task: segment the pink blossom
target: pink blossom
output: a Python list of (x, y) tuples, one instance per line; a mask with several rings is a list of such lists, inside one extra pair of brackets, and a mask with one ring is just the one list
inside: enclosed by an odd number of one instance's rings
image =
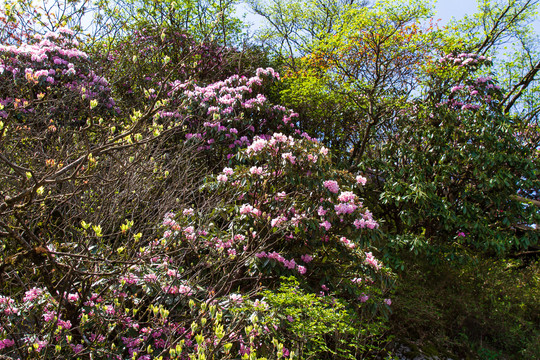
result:
[(354, 212), (357, 208), (357, 205), (348, 203), (341, 203), (339, 204), (334, 206), (334, 208), (336, 212), (336, 214), (340, 215), (341, 214), (350, 214)]
[(285, 260), (282, 262), (285, 268), (290, 269), (292, 269), (296, 268), (297, 265), (294, 259), (290, 259), (292, 260)]
[(75, 354), (76, 354), (82, 351), (83, 350), (83, 346), (82, 344), (78, 344), (76, 345), (70, 344), (71, 347)]
[(173, 269), (168, 269), (167, 271), (167, 275), (173, 277), (177, 277), (178, 275), (178, 271)]
[(223, 169), (223, 173), (226, 175), (233, 175), (234, 173), (233, 169), (228, 167), (226, 167)]
[(318, 225), (321, 225), (319, 226), (324, 228), (328, 231), (331, 227), (331, 224), (326, 220)]
[(48, 343), (48, 341), (46, 340), (38, 340), (33, 344), (36, 345), (37, 345), (36, 351), (39, 353)]
[(57, 29), (57, 32), (62, 34), (73, 35), (74, 35), (74, 31), (68, 28), (64, 27), (61, 27)]
[(292, 155), (293, 154), (289, 152), (287, 153), (282, 154), (282, 158), (290, 161), (291, 164), (295, 164), (296, 160), (296, 157)]
[(345, 237), (341, 237), (340, 240), (344, 245), (351, 249), (355, 248), (356, 246), (355, 244), (350, 241), (350, 240)]
[(219, 107), (215, 106), (210, 106), (208, 109), (207, 114), (209, 115), (215, 113), (219, 113)]
[(226, 175), (222, 174), (221, 174), (217, 176), (217, 181), (220, 182), (226, 182), (228, 181), (228, 177)]
[(187, 208), (189, 209), (184, 209), (183, 211), (183, 215), (186, 216), (190, 216), (194, 214), (194, 210), (191, 208)]
[(312, 261), (313, 257), (311, 255), (305, 254), (306, 255), (301, 255), (301, 258), (303, 262), (308, 263)]
[(5, 340), (0, 340), (0, 350), (5, 348), (13, 346), (15, 344), (14, 340), (10, 339), (3, 339)]
[(34, 300), (43, 294), (43, 290), (39, 288), (33, 287), (33, 288), (25, 292), (25, 295), (23, 299), (24, 302), (29, 302)]
[(379, 225), (376, 221), (372, 219), (368, 219), (365, 224), (366, 224), (366, 226), (370, 229), (374, 229), (379, 227)]
[(243, 303), (243, 299), (242, 295), (238, 294), (230, 294), (229, 297), (231, 301), (237, 304), (239, 304)]
[(307, 270), (304, 266), (300, 265), (298, 265), (297, 268), (298, 272), (303, 275), (307, 272)]
[(239, 212), (241, 213), (239, 214), (250, 214), (254, 212), (254, 207), (252, 205), (248, 204), (243, 204), (240, 208)]
[(346, 192), (342, 192), (338, 197), (338, 200), (341, 202), (348, 202), (353, 201), (356, 199), (356, 195), (350, 191), (344, 191)]
[(79, 297), (80, 296), (76, 293), (72, 293), (74, 294), (68, 294), (67, 298), (69, 302), (74, 302), (78, 301)]
[(157, 277), (154, 273), (152, 273), (144, 276), (144, 281), (152, 283), (157, 282), (158, 278)]
[(287, 218), (283, 216), (279, 216), (271, 220), (271, 226), (273, 227), (277, 227), (287, 220)]
[(356, 180), (357, 184), (364, 185), (366, 184), (367, 180), (366, 178), (360, 175), (358, 175), (357, 177), (356, 175)]
[(55, 313), (52, 311), (48, 312), (45, 312), (42, 317), (43, 317), (44, 321), (48, 322), (54, 320), (55, 316)]
[(314, 163), (316, 163), (318, 159), (318, 156), (316, 155), (308, 154), (307, 159), (308, 157), (308, 160)]
[(377, 270), (381, 269), (381, 265), (378, 261), (372, 254), (371, 252), (367, 252), (366, 255), (365, 263), (371, 266)]
[(338, 193), (339, 191), (339, 186), (337, 182), (333, 180), (326, 180), (328, 181), (324, 181), (323, 185), (331, 192), (334, 193)]
[(254, 153), (256, 153), (260, 151), (266, 146), (267, 142), (267, 141), (263, 139), (258, 138), (247, 148), (246, 152), (249, 154)]
[(178, 288), (178, 292), (181, 294), (186, 295), (188, 296), (193, 294), (193, 289), (191, 287), (184, 285), (180, 285)]
[(286, 193), (284, 192), (278, 192), (275, 197), (275, 200), (278, 201), (284, 200), (286, 197)]
[(258, 167), (254, 166), (250, 168), (250, 173), (253, 175), (262, 175), (263, 171), (262, 167)]
[(359, 298), (360, 302), (364, 303), (368, 301), (369, 297), (368, 295), (364, 294), (362, 294)]
[(58, 321), (58, 325), (59, 327), (64, 329), (69, 330), (72, 326), (71, 322), (69, 320), (65, 321), (64, 321), (60, 319)]
[(389, 299), (384, 299), (384, 303), (389, 306), (393, 303), (392, 302), (391, 299), (387, 298)]

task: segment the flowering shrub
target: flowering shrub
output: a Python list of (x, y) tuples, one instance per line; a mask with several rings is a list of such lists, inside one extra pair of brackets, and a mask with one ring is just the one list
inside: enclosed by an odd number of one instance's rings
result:
[[(254, 77), (236, 76), (207, 85), (189, 79), (161, 78), (159, 91), (146, 91), (134, 110), (119, 101), (118, 108), (108, 81), (97, 75), (87, 54), (79, 50), (68, 29), (35, 40), (37, 44), (0, 47), (2, 110), (0, 167), (3, 199), (0, 205), (0, 236), (2, 248), (0, 314), (0, 354), (18, 358), (171, 359), (237, 358), (254, 359), (259, 353), (269, 358), (295, 357), (294, 352), (285, 348), (283, 342), (292, 343), (287, 336), (274, 341), (253, 316), (234, 310), (245, 300), (255, 304), (267, 295), (262, 290), (278, 288), (280, 275), (296, 275), (303, 289), (325, 304), (331, 304), (330, 294), (348, 303), (349, 314), (387, 314), (389, 307), (382, 299), (390, 287), (387, 271), (371, 253), (370, 234), (379, 226), (358, 195), (367, 178), (334, 169), (328, 149), (294, 127), (295, 112), (269, 102), (263, 92), (279, 75), (271, 69), (258, 69)], [(158, 230), (155, 219), (163, 218)]]
[[(113, 41), (113, 46), (104, 48), (109, 49), (102, 52), (98, 50), (95, 56), (102, 59), (103, 67), (108, 69), (108, 75), (113, 84), (121, 105), (128, 111), (139, 108), (147, 102), (143, 100), (149, 97), (155, 98), (162, 86), (172, 79), (176, 84), (191, 81), (203, 87), (234, 75), (243, 76), (251, 76), (255, 71), (258, 64), (264, 64), (264, 55), (254, 49), (249, 48), (241, 51), (231, 47), (226, 47), (208, 39), (203, 41), (197, 40), (183, 29), (172, 27), (159, 27), (148, 25), (139, 25), (134, 28), (129, 36)], [(182, 102), (170, 104), (177, 109)]]
[(9, 112), (16, 112), (18, 120), (24, 125), (29, 126), (30, 119), (39, 117), (42, 127), (31, 127), (42, 131), (45, 127), (71, 126), (85, 126), (83, 119), (89, 116), (106, 116), (113, 113), (115, 103), (111, 96), (111, 90), (108, 81), (91, 69), (87, 54), (77, 49), (78, 41), (72, 37), (72, 30), (62, 28), (57, 32), (49, 32), (43, 36), (35, 35), (32, 44), (0, 46), (0, 76), (2, 83), (0, 90), (0, 103), (3, 108), (0, 112), (0, 118), (6, 119)]

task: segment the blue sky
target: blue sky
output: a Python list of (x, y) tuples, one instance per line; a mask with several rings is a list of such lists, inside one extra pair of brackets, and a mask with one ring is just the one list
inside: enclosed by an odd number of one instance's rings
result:
[(469, 14), (476, 12), (477, 6), (477, 2), (474, 0), (438, 0), (436, 6), (436, 12), (437, 10), (436, 18), (441, 19), (441, 23), (445, 25), (453, 17), (460, 20), (464, 15)]
[[(435, 19), (440, 19), (439, 25), (441, 26), (447, 24), (453, 17), (456, 19), (461, 19), (464, 15), (476, 12), (477, 8), (477, 0), (436, 0), (436, 14)], [(255, 24), (260, 21), (256, 15), (249, 14), (246, 18), (247, 21)], [(535, 20), (535, 26), (536, 32), (540, 34), (540, 20)], [(245, 12), (245, 8), (241, 6), (239, 13)]]

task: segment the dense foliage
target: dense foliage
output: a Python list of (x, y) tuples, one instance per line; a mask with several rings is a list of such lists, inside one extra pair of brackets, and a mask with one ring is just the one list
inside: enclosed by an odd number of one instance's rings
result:
[[(8, 2), (0, 14), (0, 251), (0, 357), (11, 359), (389, 359), (406, 347), (414, 354), (484, 358), (538, 358), (540, 275), (538, 266), (540, 210), (538, 103), (534, 96), (538, 70), (530, 32), (514, 23), (527, 24), (536, 2), (511, 0), (507, 6), (483, 4), (484, 35), (472, 33), (477, 24), (469, 18), (451, 28), (440, 29), (431, 21), (432, 11), (423, 1), (367, 6), (364, 2), (275, 1), (270, 5), (252, 0), (253, 9), (270, 22), (257, 41), (242, 39), (243, 23), (232, 16), (234, 2), (186, 1), (126, 1), (74, 2), (39, 8), (30, 1)], [(502, 40), (519, 37), (524, 45), (515, 62), (497, 55)], [(89, 29), (83, 26), (88, 16), (95, 16)]]

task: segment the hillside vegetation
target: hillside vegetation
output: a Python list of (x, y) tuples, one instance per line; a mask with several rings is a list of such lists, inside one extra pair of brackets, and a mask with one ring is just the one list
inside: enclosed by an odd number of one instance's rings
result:
[(0, 20), (0, 359), (387, 359), (429, 357), (461, 359), (540, 359), (540, 176), (539, 86), (540, 55), (537, 36), (531, 27), (538, 1), (480, 1), (479, 12), (440, 28), (427, 1), (384, 2), (308, 0), (248, 1), (250, 8), (266, 20), (254, 36), (235, 12), (236, 1), (80, 1), (35, 3), (27, 1), (5, 1)]

